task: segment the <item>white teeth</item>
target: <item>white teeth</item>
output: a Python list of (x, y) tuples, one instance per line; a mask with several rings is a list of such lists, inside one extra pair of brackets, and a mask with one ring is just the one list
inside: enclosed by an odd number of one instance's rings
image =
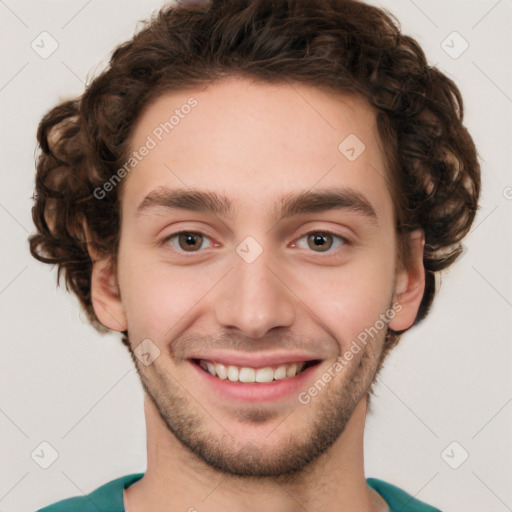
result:
[(305, 366), (305, 362), (281, 365), (274, 370), (270, 367), (256, 369), (248, 367), (243, 367), (239, 368), (231, 365), (227, 366), (220, 363), (211, 363), (210, 361), (200, 360), (199, 365), (211, 374), (223, 380), (227, 379), (232, 382), (252, 383), (256, 382), (261, 383), (266, 383), (291, 377), (293, 377), (301, 372)]
[(251, 368), (244, 367), (240, 369), (239, 374), (239, 381), (248, 383), (255, 382), (255, 370)]
[(272, 368), (268, 367), (256, 370), (256, 382), (264, 383), (265, 382), (271, 382), (273, 379), (273, 372)]
[[(227, 371), (227, 376), (230, 381), (235, 382), (233, 381), (238, 381), (239, 373), (239, 371), (237, 367), (232, 366), (228, 366)], [(213, 375), (215, 374), (213, 373), (212, 373)]]
[(286, 372), (286, 376), (289, 377), (290, 377), (294, 376), (297, 372), (297, 365), (296, 363), (292, 363), (288, 368)]
[(227, 379), (227, 371), (226, 367), (222, 364), (221, 365), (220, 363), (215, 365), (215, 368), (213, 372), (209, 372), (213, 375), (217, 374), (217, 375), (220, 379), (225, 380)]
[(284, 365), (280, 365), (274, 372), (274, 379), (276, 380), (280, 380), (286, 378), (287, 375), (286, 368)]

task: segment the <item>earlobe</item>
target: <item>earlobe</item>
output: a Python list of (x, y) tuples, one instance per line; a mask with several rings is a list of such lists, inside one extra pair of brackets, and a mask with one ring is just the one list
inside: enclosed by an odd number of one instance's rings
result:
[(101, 259), (93, 261), (93, 265), (91, 279), (91, 300), (96, 315), (100, 322), (106, 327), (113, 330), (121, 332), (127, 330), (127, 325), (125, 313), (122, 304), (118, 286), (111, 259), (106, 257)]
[(91, 300), (95, 314), (101, 324), (109, 329), (122, 332), (127, 330), (127, 326), (126, 317), (122, 305), (117, 281), (114, 270), (114, 265), (112, 259), (105, 256), (101, 256), (95, 248), (92, 242), (93, 238), (89, 230), (86, 222), (84, 221), (82, 226), (87, 240), (87, 249), (92, 262), (91, 285)]
[(425, 269), (423, 263), (423, 256), (425, 240), (423, 230), (416, 230), (410, 234), (411, 259), (408, 268), (402, 268), (396, 276), (396, 291), (393, 299), (393, 303), (401, 304), (394, 318), (389, 321), (389, 327), (396, 331), (402, 331), (412, 326), (415, 320), (424, 294), (425, 286)]

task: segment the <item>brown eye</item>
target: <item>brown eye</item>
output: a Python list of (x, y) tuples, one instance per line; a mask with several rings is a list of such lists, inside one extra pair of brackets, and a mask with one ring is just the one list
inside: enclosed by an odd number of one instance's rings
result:
[(319, 252), (323, 252), (328, 250), (333, 246), (332, 235), (329, 233), (314, 232), (316, 233), (311, 233), (307, 235), (308, 246), (314, 250), (319, 249)]
[(193, 252), (201, 247), (203, 239), (202, 235), (195, 233), (191, 233), (185, 232), (177, 235), (178, 236), (179, 244), (180, 248), (188, 252)]
[(342, 251), (350, 246), (351, 242), (345, 237), (329, 231), (320, 230), (310, 231), (301, 236), (292, 246), (319, 253), (327, 253), (326, 256), (338, 254), (339, 251)]
[[(183, 253), (186, 252), (191, 253), (200, 252), (200, 249), (205, 249), (211, 245), (210, 239), (209, 237), (197, 232), (182, 231), (173, 234), (167, 237), (163, 240), (163, 244), (169, 244), (175, 251)], [(207, 241), (206, 247), (203, 242)]]

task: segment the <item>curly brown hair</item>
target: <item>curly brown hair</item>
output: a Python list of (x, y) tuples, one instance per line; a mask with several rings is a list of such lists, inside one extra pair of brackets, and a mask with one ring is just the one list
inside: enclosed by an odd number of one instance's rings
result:
[[(378, 130), (384, 151), (394, 199), (398, 252), (405, 264), (409, 256), (407, 234), (418, 227), (425, 231), (425, 292), (414, 324), (426, 317), (436, 292), (436, 273), (450, 266), (461, 253), (461, 241), (469, 231), (477, 210), (480, 191), (480, 170), (475, 145), (463, 122), (463, 102), (457, 85), (437, 69), (428, 65), (423, 51), (414, 39), (401, 33), (400, 23), (388, 11), (354, 0), (214, 0), (210, 3), (165, 6), (152, 16), (132, 38), (114, 49), (107, 68), (88, 85), (82, 97), (60, 103), (45, 115), (38, 126), (37, 137), (41, 152), (38, 158), (33, 217), (38, 232), (30, 237), (31, 255), (43, 262), (58, 265), (57, 282), (63, 273), (67, 288), (76, 294), (92, 325), (103, 331), (91, 304), (91, 262), (88, 245), (98, 254), (110, 256), (115, 264), (119, 238), (122, 183), (98, 198), (93, 194), (123, 166), (130, 152), (131, 135), (143, 110), (163, 93), (207, 84), (226, 76), (236, 75), (270, 83), (302, 83), (335, 93), (361, 95), (376, 109)], [(383, 353), (390, 351), (404, 331), (388, 331)], [(122, 342), (128, 344), (126, 331)]]

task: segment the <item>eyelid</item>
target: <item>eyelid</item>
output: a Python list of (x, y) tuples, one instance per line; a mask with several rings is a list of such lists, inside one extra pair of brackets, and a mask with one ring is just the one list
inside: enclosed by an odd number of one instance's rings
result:
[[(219, 244), (217, 242), (213, 241), (212, 237), (203, 232), (199, 230), (190, 230), (184, 229), (172, 233), (166, 236), (160, 241), (158, 245), (164, 245), (169, 244), (170, 240), (182, 234), (186, 234), (199, 235), (204, 239), (209, 239), (211, 243), (209, 247)], [(183, 254), (200, 254), (204, 250), (194, 251), (190, 251), (190, 252), (178, 249), (173, 248), (172, 249), (177, 252)]]
[[(335, 254), (344, 247), (352, 245), (352, 242), (346, 237), (328, 229), (314, 228), (307, 231), (292, 241), (290, 246), (295, 247), (298, 241), (312, 234), (322, 234), (329, 235), (342, 241), (342, 246), (331, 250), (331, 247), (326, 251), (307, 251), (327, 256)], [(200, 230), (190, 230), (184, 229), (172, 233), (164, 237), (159, 244), (164, 245), (168, 244), (170, 240), (182, 234), (200, 235), (204, 239), (209, 239), (211, 242), (208, 248), (219, 245), (218, 242), (215, 242), (212, 237)], [(204, 250), (192, 251), (188, 252), (180, 249), (172, 248), (176, 252), (183, 254), (200, 254)]]
[(318, 229), (314, 228), (306, 232), (300, 236), (295, 239), (292, 243), (295, 247), (297, 241), (311, 234), (323, 234), (330, 235), (341, 240), (343, 242), (342, 247), (333, 250), (332, 251), (330, 247), (327, 251), (322, 252), (310, 251), (309, 252), (320, 254), (325, 254), (326, 256), (335, 254), (345, 246), (349, 246), (353, 243), (346, 237), (328, 229)]

